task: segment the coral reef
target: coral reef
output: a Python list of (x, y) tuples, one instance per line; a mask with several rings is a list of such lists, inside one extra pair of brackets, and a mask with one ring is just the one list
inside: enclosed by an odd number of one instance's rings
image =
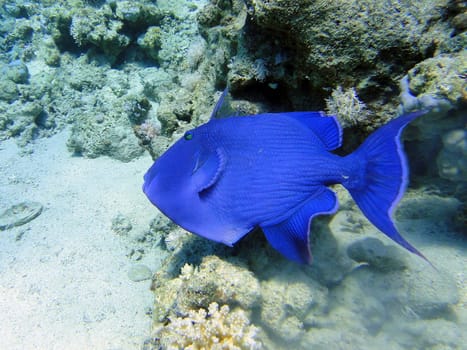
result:
[(196, 311), (191, 309), (186, 317), (178, 317), (171, 319), (167, 325), (160, 328), (155, 334), (156, 342), (164, 349), (207, 349), (220, 350), (261, 349), (262, 347), (260, 342), (256, 340), (257, 329), (251, 325), (248, 317), (244, 311), (240, 310), (236, 310), (230, 311), (229, 306), (225, 305), (219, 308), (218, 303), (211, 303), (206, 311), (202, 308)]
[(98, 11), (94, 9), (85, 9), (72, 17), (70, 29), (70, 34), (78, 45), (82, 47), (91, 44), (96, 46), (102, 49), (104, 53), (110, 56), (116, 56), (129, 45), (131, 39), (127, 36), (119, 33), (122, 29), (123, 23), (119, 21), (110, 19), (108, 17), (112, 16), (112, 10), (107, 6)]
[[(293, 109), (299, 110), (314, 109), (324, 109), (326, 99), (329, 110), (336, 111), (336, 102), (342, 98), (358, 109), (366, 105), (360, 118), (368, 132), (394, 116), (396, 107), (399, 103), (399, 79), (417, 63), (443, 53), (465, 55), (465, 30), (458, 26), (455, 32), (451, 26), (456, 16), (460, 16), (465, 9), (445, 0), (416, 3), (392, 1), (388, 2), (324, 1), (307, 2), (291, 0), (285, 1), (247, 1), (245, 8), (238, 1), (228, 2), (213, 0), (199, 12), (198, 19), (201, 33), (208, 43), (206, 56), (210, 58), (215, 69), (212, 73), (225, 76), (226, 71), (230, 90), (236, 98), (243, 98), (253, 101), (261, 101), (267, 105), (262, 111)], [(450, 62), (439, 75), (449, 69), (453, 72)], [(342, 116), (345, 126), (353, 126)], [(248, 14), (248, 20), (244, 18), (245, 10)], [(367, 110), (371, 115), (371, 121), (367, 117)], [(450, 98), (455, 98), (453, 90)]]
[[(164, 267), (154, 275), (152, 287), (155, 294), (154, 328), (152, 339), (158, 339), (151, 349), (164, 344), (170, 344), (180, 328), (190, 335), (193, 328), (188, 323), (200, 309), (208, 309), (210, 304), (218, 303), (243, 312), (258, 330), (256, 340), (266, 348), (283, 349), (293, 347), (299, 349), (319, 348), (340, 349), (340, 342), (352, 341), (364, 350), (387, 344), (386, 333), (397, 332), (398, 336), (390, 341), (392, 348), (403, 349), (409, 344), (418, 348), (432, 343), (426, 330), (432, 327), (434, 319), (445, 327), (452, 325), (454, 331), (444, 340), (437, 340), (441, 344), (447, 343), (453, 350), (463, 341), (457, 324), (452, 322), (452, 308), (459, 300), (459, 291), (452, 277), (447, 273), (434, 270), (425, 261), (409, 255), (395, 246), (382, 241), (382, 237), (356, 209), (339, 211), (328, 223), (314, 225), (312, 242), (315, 261), (312, 267), (301, 267), (285, 260), (275, 254), (259, 236), (248, 237), (239, 243), (234, 257), (230, 249), (172, 228), (165, 238), (165, 247), (172, 249)], [(434, 221), (438, 227), (455, 219), (460, 208), (460, 201), (429, 194), (412, 193), (403, 201), (398, 216), (398, 223), (405, 232), (414, 232), (413, 227), (430, 227)], [(342, 207), (352, 209), (349, 196), (339, 192)], [(415, 319), (418, 326), (413, 329), (409, 326)]]
[(156, 5), (147, 1), (84, 2), (77, 0), (64, 5), (60, 2), (31, 3), (20, 8), (7, 6), (0, 9), (5, 18), (5, 36), (0, 37), (2, 70), (8, 78), (3, 80), (0, 95), (0, 139), (15, 137), (26, 151), (33, 149), (29, 145), (35, 138), (50, 135), (72, 123), (72, 131), (68, 145), (73, 153), (89, 157), (105, 155), (127, 161), (139, 156), (146, 148), (155, 158), (166, 148), (174, 131), (188, 122), (209, 114), (206, 102), (212, 100), (214, 77), (207, 73), (203, 79), (201, 72), (209, 67), (209, 62), (201, 60), (206, 44), (199, 35), (195, 19), (198, 5), (192, 2), (180, 2), (176, 6), (161, 1)]
[[(260, 284), (246, 268), (241, 263), (224, 261), (215, 256), (206, 256), (196, 269), (191, 265), (184, 265), (179, 276), (174, 280), (168, 279), (164, 272), (158, 273), (153, 286), (156, 292), (156, 305), (154, 315), (155, 320), (162, 322), (173, 314), (187, 314), (188, 310), (195, 309), (202, 307), (207, 308), (212, 301), (233, 306), (240, 306), (244, 311), (259, 306)], [(211, 298), (215, 295), (215, 299)]]

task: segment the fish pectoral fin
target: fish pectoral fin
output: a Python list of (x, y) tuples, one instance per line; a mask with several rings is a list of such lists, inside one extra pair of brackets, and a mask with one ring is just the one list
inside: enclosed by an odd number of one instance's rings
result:
[(312, 258), (309, 242), (309, 233), (312, 219), (317, 215), (334, 213), (337, 209), (338, 204), (336, 196), (334, 192), (323, 186), (316, 195), (310, 199), (299, 209), (287, 219), (280, 223), (272, 226), (261, 227), (267, 239), (273, 248), (274, 248), (287, 258), (298, 263), (311, 264)]
[(201, 153), (198, 157), (197, 162), (192, 174), (192, 182), (195, 187), (196, 191), (199, 193), (206, 190), (214, 185), (219, 179), (225, 167), (226, 162), (226, 158), (225, 154), (219, 147), (215, 152), (205, 153)]

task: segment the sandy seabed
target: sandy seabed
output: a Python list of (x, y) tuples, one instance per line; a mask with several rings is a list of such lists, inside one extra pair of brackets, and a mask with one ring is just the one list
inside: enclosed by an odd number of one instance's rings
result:
[[(124, 163), (108, 158), (88, 159), (72, 156), (66, 149), (67, 131), (53, 137), (39, 140), (34, 144), (34, 153), (22, 157), (14, 141), (8, 140), (0, 143), (0, 212), (19, 202), (35, 201), (44, 205), (41, 215), (27, 224), (0, 232), (0, 336), (2, 349), (138, 349), (150, 331), (153, 296), (150, 290), (150, 281), (134, 282), (127, 277), (128, 269), (136, 262), (127, 256), (133, 245), (131, 238), (117, 235), (111, 229), (112, 219), (119, 213), (132, 218), (134, 231), (147, 229), (155, 211), (141, 191), (142, 176), (152, 162), (148, 155), (129, 163)], [(141, 260), (154, 271), (160, 263), (159, 255), (153, 251)]]

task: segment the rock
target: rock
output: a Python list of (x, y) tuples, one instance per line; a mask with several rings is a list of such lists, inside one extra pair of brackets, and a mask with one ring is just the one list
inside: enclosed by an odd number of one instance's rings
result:
[(138, 37), (137, 42), (138, 46), (142, 48), (142, 49), (148, 56), (157, 62), (159, 58), (158, 54), (162, 44), (162, 36), (163, 34), (161, 28), (157, 26), (153, 26), (148, 28), (146, 32)]
[(132, 226), (131, 222), (129, 218), (121, 214), (118, 214), (113, 220), (112, 218), (112, 223), (111, 227), (113, 231), (119, 235), (127, 235), (130, 230), (131, 232)]
[(439, 154), (437, 158), (437, 163), (440, 177), (453, 181), (466, 181), (467, 175), (467, 131), (463, 129), (455, 129), (443, 135), (443, 145), (444, 147)]
[(31, 221), (40, 215), (42, 211), (43, 207), (40, 203), (36, 202), (23, 202), (18, 204), (14, 205), (0, 214), (0, 230), (5, 230), (17, 226), (23, 225)]
[(308, 318), (310, 314), (320, 314), (327, 305), (327, 289), (308, 276), (297, 270), (292, 273), (286, 269), (280, 273), (268, 280), (261, 283), (261, 294), (262, 298), (260, 315), (262, 324), (266, 326), (274, 336), (278, 337), (287, 342), (298, 342), (305, 332), (304, 321)]
[(459, 299), (458, 291), (455, 281), (449, 274), (430, 267), (427, 263), (422, 261), (416, 268), (412, 268), (409, 275), (406, 278), (405, 284), (407, 289), (407, 300), (402, 300), (409, 308), (419, 316), (423, 318), (433, 318), (438, 317), (442, 314), (447, 311), (448, 307), (457, 303)]
[(12, 81), (18, 84), (24, 84), (28, 83), (29, 77), (29, 72), (27, 67), (24, 63), (19, 60), (15, 60), (6, 65), (2, 68), (1, 73), (3, 77)]
[(368, 266), (360, 266), (347, 276), (342, 283), (333, 290), (333, 296), (337, 304), (350, 309), (361, 316), (360, 322), (370, 328), (377, 324), (381, 326), (383, 321), (389, 319), (400, 319), (402, 313), (409, 317), (429, 319), (443, 316), (449, 311), (449, 307), (456, 304), (459, 298), (456, 284), (449, 274), (440, 272), (431, 267), (426, 261), (414, 257), (404, 270), (379, 271)]
[(422, 61), (409, 70), (407, 75), (400, 80), (400, 104), (398, 108), (400, 114), (406, 113), (415, 110), (429, 110), (429, 115), (437, 120), (431, 123), (427, 123), (427, 118), (425, 115), (422, 131), (424, 138), (435, 136), (439, 137), (440, 132), (450, 128), (453, 118), (453, 110), (458, 109), (462, 110), (463, 106), (467, 101), (466, 82), (463, 73), (467, 68), (467, 54), (464, 49), (459, 52), (450, 54), (442, 54)]
[(453, 322), (447, 320), (441, 319), (435, 319), (433, 320), (427, 320), (423, 321), (424, 325), (423, 344), (421, 344), (421, 348), (425, 348), (444, 349), (448, 348), (455, 349), (462, 346), (462, 332), (457, 324)]
[(3, 80), (3, 78), (0, 82), (0, 100), (3, 100), (10, 103), (18, 99), (19, 97), (19, 93), (18, 89), (16, 85), (13, 81), (9, 80)]
[[(344, 279), (344, 281), (332, 291), (333, 309), (330, 313), (330, 317), (323, 322), (330, 322), (330, 326), (337, 328), (353, 329), (360, 331), (364, 327), (367, 333), (376, 334), (381, 329), (388, 317), (388, 313), (384, 298), (388, 298), (387, 294), (383, 294), (389, 289), (387, 285), (383, 285), (385, 274), (377, 273), (373, 273), (369, 267), (365, 266), (356, 269)], [(349, 318), (345, 316), (346, 312), (350, 312), (355, 315)], [(343, 312), (344, 316), (340, 316)]]
[(454, 197), (446, 197), (434, 194), (415, 192), (409, 194), (400, 202), (396, 216), (396, 220), (427, 220), (439, 223), (441, 222), (452, 223), (457, 215), (462, 203)]
[(395, 330), (399, 335), (397, 338), (397, 342), (405, 349), (430, 349), (437, 350), (458, 349), (462, 348), (461, 344), (466, 342), (464, 341), (462, 332), (456, 323), (443, 319), (435, 319), (431, 320), (413, 320), (410, 322), (401, 322), (396, 325)]
[(70, 33), (76, 44), (82, 47), (89, 45), (93, 45), (101, 49), (106, 55), (115, 57), (130, 44), (130, 38), (126, 35), (121, 33), (123, 23), (115, 18), (109, 6), (104, 6), (98, 10), (86, 7), (75, 13), (71, 20)]
[[(438, 0), (399, 3), (379, 1), (312, 1), (290, 0), (246, 0), (249, 16), (248, 26), (255, 34), (245, 38), (252, 55), (266, 60), (266, 65), (269, 69), (268, 80), (276, 82), (293, 90), (300, 86), (300, 80), (308, 80), (310, 90), (345, 84), (375, 95), (382, 93), (381, 82), (391, 83), (394, 75), (400, 74), (414, 66), (412, 62), (426, 56), (434, 40), (442, 41), (449, 37), (439, 22), (440, 12), (436, 5)], [(289, 65), (294, 67), (292, 75), (286, 71)], [(403, 31), (395, 23), (404, 23)], [(288, 43), (279, 48), (277, 42)], [(294, 51), (287, 49), (293, 47), (301, 48)], [(250, 79), (250, 84), (254, 84), (254, 79)], [(404, 57), (403, 62), (398, 59)], [(417, 37), (414, 41), (413, 34)]]
[(203, 259), (198, 271), (191, 275), (187, 274), (180, 276), (186, 279), (185, 288), (185, 299), (189, 299), (191, 303), (195, 303), (202, 307), (217, 299), (221, 304), (239, 305), (245, 309), (250, 309), (258, 304), (260, 293), (260, 289), (259, 282), (252, 273), (241, 264), (225, 261), (216, 256), (208, 256)]
[(128, 278), (132, 281), (137, 282), (151, 279), (153, 273), (152, 272), (150, 268), (145, 265), (141, 264), (139, 264), (131, 267), (128, 272)]
[(109, 106), (109, 111), (104, 111), (105, 117), (101, 120), (96, 120), (96, 111), (91, 110), (84, 113), (73, 125), (71, 129), (71, 134), (67, 144), (68, 149), (75, 154), (84, 156), (90, 158), (95, 158), (104, 155), (106, 155), (124, 162), (129, 162), (142, 154), (143, 150), (138, 143), (138, 139), (133, 132), (131, 124), (124, 111), (124, 106), (118, 104), (122, 102), (121, 99), (113, 105)]
[(460, 52), (452, 55), (442, 54), (432, 58), (429, 58), (419, 63), (409, 71), (408, 76), (409, 86), (409, 91), (420, 100), (424, 96), (431, 96), (434, 98), (444, 98), (454, 105), (466, 102), (467, 96), (465, 91), (466, 85), (465, 80), (461, 74), (467, 69), (467, 62), (466, 64), (467, 54), (464, 50)]
[(400, 248), (396, 246), (383, 244), (378, 238), (368, 237), (350, 244), (347, 249), (347, 253), (350, 258), (360, 263), (367, 263), (371, 267), (381, 271), (398, 270), (404, 269), (406, 267), (405, 256), (406, 256)]

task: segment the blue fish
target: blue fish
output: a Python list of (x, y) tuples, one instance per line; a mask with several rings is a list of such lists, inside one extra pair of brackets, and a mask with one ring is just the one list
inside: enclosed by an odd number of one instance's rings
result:
[(414, 112), (394, 119), (370, 135), (356, 151), (344, 157), (330, 153), (342, 144), (342, 129), (335, 116), (329, 116), (321, 112), (300, 112), (270, 113), (239, 117), (215, 118), (225, 96), (226, 90), (219, 100), (209, 122), (189, 131), (156, 160), (144, 176), (143, 191), (152, 203), (163, 213), (186, 230), (205, 238), (231, 246), (248, 233), (257, 227), (261, 228), (270, 244), (287, 258), (298, 263), (311, 263), (312, 258), (309, 241), (309, 233), (312, 220), (317, 215), (334, 213), (338, 207), (336, 195), (327, 185), (342, 184), (349, 192), (363, 213), (380, 231), (411, 252), (425, 258), (422, 254), (402, 237), (397, 230), (392, 219), (394, 209), (404, 194), (408, 180), (408, 169), (400, 137), (405, 126), (424, 112)]

